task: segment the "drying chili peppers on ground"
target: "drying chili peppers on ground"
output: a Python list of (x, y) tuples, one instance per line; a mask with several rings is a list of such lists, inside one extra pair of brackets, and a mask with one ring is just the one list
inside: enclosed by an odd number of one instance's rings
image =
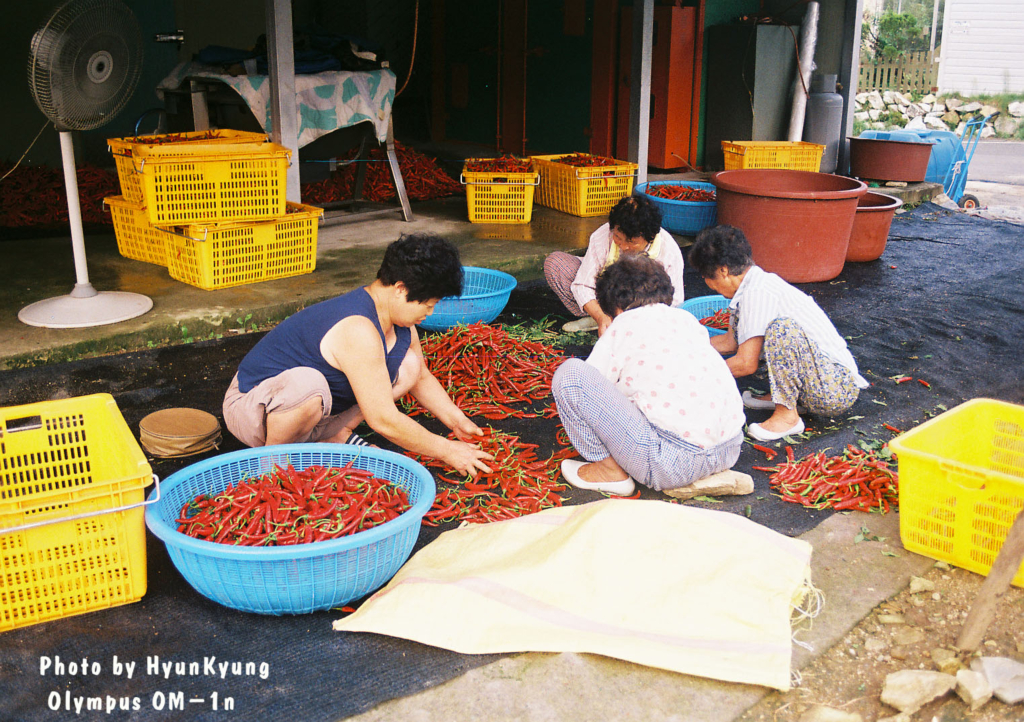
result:
[(729, 330), (730, 313), (728, 309), (720, 309), (710, 316), (699, 319), (699, 322), (704, 326), (718, 330)]
[(622, 165), (622, 162), (611, 158), (596, 156), (584, 153), (574, 153), (552, 159), (554, 162), (579, 167), (596, 167)]
[[(440, 476), (436, 479), (445, 486), (439, 486), (434, 504), (424, 517), (423, 524), (429, 526), (451, 521), (490, 522), (531, 514), (550, 507), (561, 506), (563, 500), (559, 492), (570, 488), (557, 480), (560, 460), (577, 455), (571, 446), (560, 450), (547, 459), (540, 459), (536, 453), (537, 445), (523, 443), (517, 436), (486, 427), (479, 446), (495, 458), (488, 463), (493, 472), (463, 479)], [(442, 462), (408, 454), (428, 467), (447, 468)]]
[[(552, 401), (539, 412), (529, 408), (511, 408), (508, 403), (529, 403), (550, 397), (552, 376), (566, 357), (551, 346), (514, 337), (500, 326), (477, 323), (469, 326), (458, 326), (446, 332), (425, 337), (421, 342), (427, 366), (464, 413), (493, 420), (508, 418), (554, 418), (558, 414)], [(403, 406), (411, 417), (425, 412), (410, 395), (403, 399)]]
[(286, 469), (276, 465), (275, 470), (256, 478), (244, 479), (215, 496), (199, 495), (182, 506), (177, 530), (193, 538), (225, 544), (252, 546), (274, 546), (300, 544), (335, 539), (368, 529), (396, 518), (411, 507), (405, 490), (351, 464), (345, 467), (310, 466), (298, 472), (290, 464)]
[[(63, 173), (60, 168), (37, 165), (33, 166), (20, 166), (0, 183), (0, 227), (56, 227), (68, 224), (68, 208)], [(111, 215), (102, 210), (104, 196), (120, 195), (120, 186), (115, 172), (88, 165), (80, 165), (77, 169), (80, 202), (83, 224), (112, 224)], [(11, 165), (0, 163), (0, 177), (10, 170)]]
[[(396, 142), (395, 147), (401, 172), (408, 196), (411, 200), (428, 200), (460, 194), (464, 192), (462, 185), (442, 170), (436, 160)], [(355, 162), (336, 170), (327, 180), (308, 183), (302, 187), (303, 202), (314, 205), (352, 199), (356, 168)], [(392, 178), (384, 148), (376, 148), (370, 151), (363, 188), (363, 198), (373, 202), (385, 202), (393, 200), (396, 196), (395, 186)], [(355, 158), (357, 151), (349, 153), (349, 160)]]
[(770, 473), (770, 486), (777, 490), (783, 500), (811, 508), (887, 512), (898, 503), (898, 474), (890, 466), (889, 460), (877, 454), (848, 445), (841, 455), (827, 456), (825, 451), (810, 454), (799, 460), (795, 460), (791, 447), (786, 447), (787, 461), (774, 467), (753, 466), (754, 469)]
[(485, 158), (467, 159), (464, 168), (465, 172), (510, 173), (528, 173), (534, 171), (533, 162), (529, 159), (522, 159), (508, 154), (504, 154), (497, 158)]
[(650, 196), (669, 200), (691, 202), (714, 202), (716, 199), (715, 191), (697, 188), (681, 185), (655, 185), (653, 186), (648, 186), (644, 192)]

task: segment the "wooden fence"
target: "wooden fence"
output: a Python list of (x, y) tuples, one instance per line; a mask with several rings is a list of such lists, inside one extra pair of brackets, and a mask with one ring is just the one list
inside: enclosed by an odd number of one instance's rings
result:
[(894, 60), (874, 63), (864, 63), (860, 64), (857, 92), (876, 90), (893, 90), (901, 92), (914, 91), (923, 94), (929, 93), (937, 86), (939, 48), (934, 51), (925, 51), (905, 54)]

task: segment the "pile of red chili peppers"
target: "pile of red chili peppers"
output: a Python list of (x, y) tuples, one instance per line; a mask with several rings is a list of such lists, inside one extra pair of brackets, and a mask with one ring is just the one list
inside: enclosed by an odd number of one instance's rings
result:
[[(541, 343), (513, 338), (502, 327), (477, 323), (469, 326), (458, 326), (444, 333), (431, 335), (422, 340), (422, 348), (427, 366), (464, 413), (493, 420), (508, 418), (553, 418), (558, 415), (553, 400), (540, 413), (527, 408), (514, 409), (507, 404), (524, 402), (529, 403), (549, 397), (551, 392), (551, 380), (556, 369), (566, 358), (553, 347)], [(409, 395), (402, 402), (411, 417), (425, 412)]]
[(707, 327), (719, 330), (729, 330), (730, 313), (727, 308), (716, 311), (713, 315), (699, 319), (699, 322)]
[(898, 474), (891, 469), (888, 462), (874, 454), (848, 445), (843, 454), (829, 457), (823, 450), (796, 461), (791, 447), (786, 447), (787, 461), (774, 467), (753, 466), (754, 469), (771, 473), (770, 486), (776, 489), (784, 501), (800, 504), (807, 508), (887, 512), (898, 503)]
[(553, 162), (579, 167), (596, 167), (622, 165), (622, 162), (611, 158), (596, 156), (584, 153), (574, 153), (553, 159)]
[[(19, 167), (0, 183), (0, 227), (57, 227), (68, 223), (67, 198), (62, 170), (39, 165)], [(88, 165), (81, 165), (77, 169), (80, 202), (83, 224), (112, 224), (111, 215), (102, 211), (103, 197), (121, 194), (120, 188), (116, 173)], [(10, 169), (10, 165), (0, 163), (0, 177)]]
[(468, 159), (465, 164), (465, 172), (502, 173), (526, 173), (533, 172), (533, 162), (529, 159), (522, 159), (508, 154), (504, 154), (498, 158), (488, 159)]
[(253, 479), (245, 479), (214, 496), (199, 495), (184, 505), (177, 520), (179, 532), (198, 539), (226, 544), (252, 546), (275, 546), (308, 543), (340, 538), (392, 520), (411, 507), (405, 490), (350, 464), (344, 468), (312, 466), (298, 472), (290, 465), (286, 468), (276, 466), (274, 471)]
[(159, 145), (172, 143), (195, 142), (203, 142), (209, 140), (216, 140), (222, 137), (216, 130), (210, 130), (198, 133), (194, 132), (164, 134), (149, 136), (141, 136), (130, 138), (133, 143), (148, 145)]
[(650, 196), (676, 201), (695, 202), (714, 202), (716, 199), (715, 191), (680, 185), (657, 185), (653, 186), (648, 186), (644, 192)]
[[(460, 194), (464, 192), (462, 185), (442, 170), (435, 159), (408, 148), (397, 142), (395, 148), (408, 197), (412, 200), (427, 200)], [(326, 180), (304, 184), (302, 188), (303, 203), (314, 205), (352, 199), (356, 169), (356, 162), (339, 169)], [(389, 202), (397, 196), (388, 163), (385, 148), (370, 150), (363, 188), (363, 199), (375, 202)], [(348, 159), (354, 158), (357, 151), (353, 151)]]
[[(559, 460), (577, 455), (571, 447), (563, 448), (548, 459), (540, 459), (536, 454), (537, 444), (523, 444), (518, 436), (507, 434), (491, 428), (483, 428), (484, 434), (480, 441), (480, 448), (494, 456), (494, 460), (487, 462), (492, 470), (490, 474), (481, 474), (475, 478), (455, 479), (444, 475), (437, 478), (446, 485), (439, 488), (432, 509), (424, 516), (423, 525), (434, 526), (449, 521), (492, 522), (535, 513), (543, 509), (562, 505), (562, 498), (558, 492), (569, 488), (557, 480)], [(427, 466), (446, 468), (444, 464), (435, 460), (419, 459)]]

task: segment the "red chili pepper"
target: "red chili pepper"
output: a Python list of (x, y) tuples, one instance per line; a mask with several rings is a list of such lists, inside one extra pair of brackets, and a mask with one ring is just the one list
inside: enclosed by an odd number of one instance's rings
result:
[(729, 309), (720, 309), (711, 316), (700, 319), (700, 323), (707, 327), (719, 330), (728, 330), (730, 321), (730, 313)]
[(766, 454), (768, 461), (771, 461), (775, 456), (779, 453), (774, 449), (757, 444), (752, 444), (753, 448)]
[(713, 202), (717, 199), (715, 191), (691, 187), (692, 186), (665, 184), (659, 185), (648, 186), (644, 192), (650, 196), (676, 201), (691, 202)]
[(894, 433), (899, 434), (903, 433), (901, 430), (888, 424), (889, 423), (883, 423), (882, 426), (888, 430)]
[(930, 388), (930, 383), (926, 381), (921, 379), (917, 379), (919, 383), (927, 388)]
[(584, 153), (574, 153), (552, 159), (553, 162), (579, 167), (602, 167), (607, 166), (622, 165), (622, 162), (611, 158), (596, 156)]

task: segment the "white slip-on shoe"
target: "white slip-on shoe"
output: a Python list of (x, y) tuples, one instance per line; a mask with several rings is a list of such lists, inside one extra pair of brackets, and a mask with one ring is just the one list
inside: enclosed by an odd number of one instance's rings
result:
[(806, 428), (802, 419), (798, 419), (797, 423), (789, 429), (781, 432), (773, 432), (766, 429), (757, 423), (753, 423), (748, 426), (747, 433), (751, 437), (760, 441), (775, 441), (790, 435), (802, 433)]
[(590, 462), (569, 459), (561, 461), (561, 472), (566, 482), (577, 488), (602, 492), (609, 494), (623, 496), (631, 495), (635, 489), (634, 480), (628, 476), (624, 480), (609, 482), (587, 482), (579, 477), (579, 468)]
[(597, 321), (590, 316), (583, 317), (566, 323), (562, 326), (562, 331), (569, 333), (595, 331), (598, 327)]

